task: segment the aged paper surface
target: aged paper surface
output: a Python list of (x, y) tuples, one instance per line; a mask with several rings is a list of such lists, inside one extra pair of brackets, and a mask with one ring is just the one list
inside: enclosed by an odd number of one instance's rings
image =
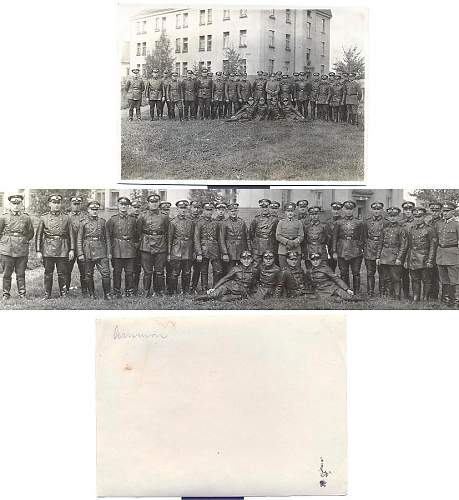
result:
[(219, 315), (210, 313), (191, 317), (163, 315), (133, 319), (102, 319), (97, 321), (96, 371), (97, 381), (97, 492), (99, 496), (270, 496), (346, 493), (346, 342), (344, 316), (303, 314)]

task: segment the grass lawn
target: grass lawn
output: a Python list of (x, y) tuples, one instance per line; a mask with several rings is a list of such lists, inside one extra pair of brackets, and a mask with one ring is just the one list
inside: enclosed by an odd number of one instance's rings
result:
[[(13, 274), (12, 298), (7, 301), (0, 301), (0, 310), (29, 309), (56, 309), (87, 310), (91, 309), (108, 310), (127, 310), (136, 309), (140, 310), (193, 309), (207, 310), (228, 309), (234, 310), (245, 309), (312, 309), (316, 310), (337, 309), (424, 309), (432, 310), (447, 308), (437, 301), (417, 304), (404, 300), (400, 301), (378, 298), (369, 299), (359, 303), (343, 302), (335, 302), (331, 300), (312, 299), (302, 298), (294, 299), (260, 300), (250, 299), (232, 303), (224, 303), (215, 301), (203, 302), (193, 301), (190, 296), (171, 296), (147, 298), (141, 297), (127, 298), (105, 301), (101, 298), (94, 300), (81, 298), (80, 289), (72, 289), (68, 297), (59, 299), (56, 278), (53, 289), (53, 298), (49, 300), (43, 300), (44, 291), (43, 286), (43, 269), (41, 266), (27, 271), (26, 275), (27, 291), (27, 298), (22, 300), (17, 298), (15, 279)], [(102, 292), (100, 280), (96, 275), (96, 289), (101, 297)], [(72, 278), (72, 286), (78, 283), (78, 272), (74, 270)], [(362, 283), (364, 283), (364, 275), (362, 275)]]
[(143, 121), (128, 122), (126, 110), (122, 110), (121, 151), (121, 176), (123, 180), (142, 179), (156, 180), (171, 179), (231, 180), (316, 181), (364, 181), (364, 131), (359, 127), (343, 124), (309, 121), (305, 123), (285, 121), (239, 122), (229, 123), (222, 120), (194, 121), (184, 122), (163, 120), (151, 122), (148, 117), (148, 108), (143, 107)]

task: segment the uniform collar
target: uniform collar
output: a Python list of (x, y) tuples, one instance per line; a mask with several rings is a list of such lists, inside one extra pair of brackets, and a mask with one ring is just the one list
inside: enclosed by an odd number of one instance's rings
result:
[(121, 218), (126, 218), (130, 215), (127, 213), (123, 213), (119, 212), (120, 219)]
[(350, 216), (344, 216), (344, 219), (347, 220), (353, 220), (354, 218), (354, 216), (352, 215)]
[(382, 215), (373, 215), (373, 220), (374, 220), (378, 221), (382, 219)]
[(21, 212), (20, 211), (16, 212), (15, 212), (11, 210), (10, 211), (11, 215), (16, 216), (20, 216), (21, 214)]
[(179, 214), (178, 213), (177, 218), (182, 219), (186, 219), (186, 214)]
[(320, 220), (312, 220), (311, 223), (312, 225), (316, 225), (320, 224)]

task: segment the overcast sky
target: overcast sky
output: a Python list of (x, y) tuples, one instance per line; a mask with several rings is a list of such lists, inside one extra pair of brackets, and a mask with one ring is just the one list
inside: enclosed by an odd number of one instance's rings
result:
[[(367, 37), (367, 25), (368, 13), (367, 9), (335, 7), (332, 10), (333, 17), (331, 22), (330, 49), (330, 65), (342, 58), (342, 48), (348, 48), (355, 45), (360, 49), (364, 56)], [(120, 35), (123, 40), (129, 40), (129, 16), (145, 8), (153, 8), (152, 4), (125, 5), (121, 4), (119, 12), (120, 28)]]

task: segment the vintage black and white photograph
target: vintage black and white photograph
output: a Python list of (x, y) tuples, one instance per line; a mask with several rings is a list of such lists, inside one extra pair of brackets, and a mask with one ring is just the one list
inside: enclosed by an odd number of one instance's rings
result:
[(204, 8), (148, 8), (127, 4), (119, 7), (119, 49), (121, 64), (121, 179), (126, 180), (198, 180), (268, 181), (281, 183), (299, 181), (363, 183), (365, 177), (364, 145), (365, 139), (365, 71), (367, 28), (367, 12), (366, 8), (300, 9), (275, 9)]
[(25, 189), (0, 193), (4, 213), (0, 217), (0, 246), (2, 277), (2, 309), (366, 309), (442, 309), (459, 307), (459, 189), (364, 189), (338, 188), (302, 189), (227, 188), (211, 189), (146, 189), (140, 188), (59, 190)]

